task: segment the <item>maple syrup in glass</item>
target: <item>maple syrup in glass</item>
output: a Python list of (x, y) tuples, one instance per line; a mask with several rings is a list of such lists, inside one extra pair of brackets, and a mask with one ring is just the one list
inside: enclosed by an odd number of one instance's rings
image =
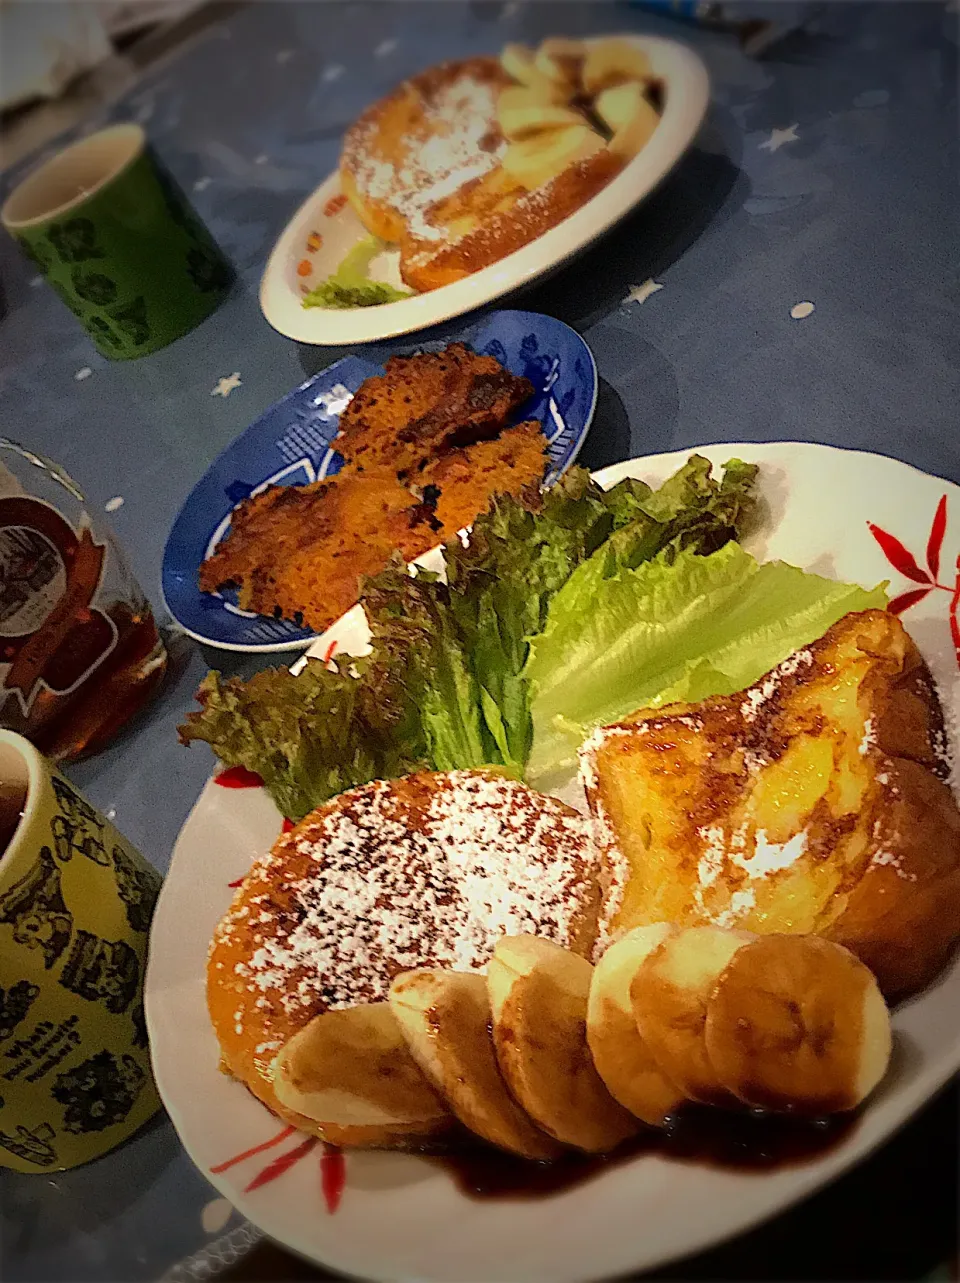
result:
[(103, 748), (159, 689), (169, 659), (149, 604), (111, 533), (91, 516), (81, 491), (60, 466), (5, 438), (0, 438), (0, 725), (21, 733), (52, 760), (69, 760), (93, 754)]

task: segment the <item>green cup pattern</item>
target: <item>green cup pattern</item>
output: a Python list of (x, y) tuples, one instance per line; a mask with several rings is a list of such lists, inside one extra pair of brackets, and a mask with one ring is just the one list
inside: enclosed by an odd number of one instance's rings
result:
[(125, 359), (157, 351), (193, 328), (216, 308), (232, 284), (232, 268), (170, 175), (149, 151), (144, 151), (104, 186), (60, 217), (15, 230), (16, 239), (56, 293), (82, 324), (103, 356)]

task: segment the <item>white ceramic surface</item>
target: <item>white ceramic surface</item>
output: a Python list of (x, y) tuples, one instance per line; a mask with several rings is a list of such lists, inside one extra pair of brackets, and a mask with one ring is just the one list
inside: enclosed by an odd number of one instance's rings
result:
[[(709, 83), (705, 66), (692, 50), (669, 39), (625, 34), (620, 37), (646, 50), (654, 72), (665, 83), (664, 108), (661, 120), (648, 144), (604, 189), (556, 227), (500, 261), (450, 285), (392, 303), (366, 308), (345, 309), (303, 308), (297, 264), (308, 258), (314, 270), (307, 283), (318, 281), (333, 273), (350, 247), (367, 234), (349, 204), (328, 217), (324, 209), (340, 195), (339, 175), (333, 172), (303, 204), (286, 227), (272, 251), (261, 282), (260, 301), (265, 317), (279, 332), (298, 341), (318, 345), (340, 345), (378, 340), (422, 329), (463, 314), (534, 280), (582, 249), (614, 225), (650, 193), (686, 151), (700, 126), (709, 98)], [(371, 269), (373, 277), (400, 286), (395, 251), (376, 260)], [(321, 232), (323, 244), (313, 255), (307, 254), (307, 240), (313, 231)]]
[[(837, 1176), (889, 1136), (960, 1067), (960, 961), (956, 961), (935, 985), (895, 1011), (896, 1050), (890, 1071), (854, 1130), (833, 1149), (805, 1164), (758, 1172), (731, 1171), (651, 1156), (637, 1157), (561, 1194), (527, 1201), (474, 1201), (458, 1192), (447, 1172), (423, 1159), (399, 1154), (347, 1153), (345, 1192), (335, 1215), (324, 1209), (316, 1148), (269, 1185), (245, 1194), (245, 1187), (269, 1161), (303, 1143), (295, 1136), (211, 1179), (228, 1199), (270, 1236), (307, 1257), (358, 1277), (428, 1283), (572, 1283), (652, 1267), (706, 1247), (769, 1217)], [(203, 1172), (279, 1133), (280, 1125), (246, 1090), (217, 1072), (218, 1050), (204, 1007), (204, 967), (208, 941), (232, 894), (227, 884), (242, 875), (280, 830), (280, 816), (262, 790), (230, 791), (208, 783), (180, 836), (154, 921), (147, 985), (147, 1017), (160, 1093), (189, 1153)], [(931, 525), (942, 495), (948, 498), (938, 586), (904, 612), (904, 621), (932, 668), (950, 724), (960, 715), (960, 661), (951, 639), (950, 612), (960, 550), (960, 488), (883, 457), (806, 444), (704, 446), (701, 451), (718, 464), (735, 455), (758, 464), (769, 519), (748, 546), (760, 556), (787, 560), (823, 574), (871, 585), (889, 578), (891, 598), (922, 586), (891, 567), (869, 527), (872, 522), (899, 539), (924, 574)], [(605, 485), (631, 474), (654, 482), (672, 473), (690, 451), (621, 463), (598, 475)], [(362, 618), (352, 634), (345, 620), (334, 630), (341, 645), (362, 642)]]

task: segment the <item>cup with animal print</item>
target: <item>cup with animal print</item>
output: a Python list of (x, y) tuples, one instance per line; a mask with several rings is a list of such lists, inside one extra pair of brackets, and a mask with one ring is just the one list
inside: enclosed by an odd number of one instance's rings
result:
[(160, 882), (159, 874), (22, 736), (0, 729), (0, 1166), (24, 1172), (53, 1173), (97, 1158), (127, 1138), (157, 1111), (159, 1103), (151, 1075), (143, 1006), (143, 986), (148, 929)]

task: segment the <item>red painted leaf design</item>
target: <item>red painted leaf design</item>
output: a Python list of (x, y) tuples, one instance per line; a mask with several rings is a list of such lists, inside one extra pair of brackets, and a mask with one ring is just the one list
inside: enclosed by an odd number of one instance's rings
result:
[(955, 649), (958, 666), (960, 666), (960, 622), (958, 622), (957, 613), (960, 608), (960, 558), (958, 558), (957, 578), (950, 605), (950, 623), (951, 635)]
[(240, 765), (236, 765), (222, 771), (214, 776), (214, 783), (222, 787), (240, 789), (259, 787), (263, 785), (263, 780), (259, 773), (250, 770)]
[(292, 1150), (282, 1155), (269, 1164), (245, 1187), (243, 1193), (249, 1193), (273, 1181), (282, 1175), (315, 1147), (318, 1142), (315, 1137), (309, 1137)]
[(281, 833), (285, 834), (291, 831), (295, 826), (294, 822), (285, 816), (282, 822)]
[(334, 640), (329, 643), (323, 658), (324, 664), (329, 664), (337, 651), (338, 645), (338, 641)]
[(235, 889), (239, 887), (244, 881), (244, 876), (237, 879), (228, 883), (228, 888)]
[(946, 527), (947, 511), (946, 513), (947, 496), (943, 495), (940, 500), (933, 521), (927, 546), (927, 564), (931, 575), (935, 581), (939, 573), (940, 557)]
[(890, 564), (903, 575), (914, 582), (926, 584), (930, 583), (930, 578), (918, 565), (913, 556), (899, 540), (873, 523), (868, 523), (868, 527)]
[(900, 615), (914, 605), (925, 598), (930, 591), (932, 587), (926, 587), (908, 591), (892, 599), (887, 607), (892, 614)]
[(279, 1144), (290, 1136), (296, 1130), (291, 1126), (287, 1126), (277, 1134), (261, 1144), (248, 1149), (220, 1164), (211, 1168), (211, 1173), (216, 1174), (221, 1173), (241, 1162)]
[(346, 1176), (345, 1157), (340, 1149), (325, 1143), (321, 1163), (321, 1182), (324, 1199), (329, 1213), (334, 1214), (339, 1207), (345, 1184)]

